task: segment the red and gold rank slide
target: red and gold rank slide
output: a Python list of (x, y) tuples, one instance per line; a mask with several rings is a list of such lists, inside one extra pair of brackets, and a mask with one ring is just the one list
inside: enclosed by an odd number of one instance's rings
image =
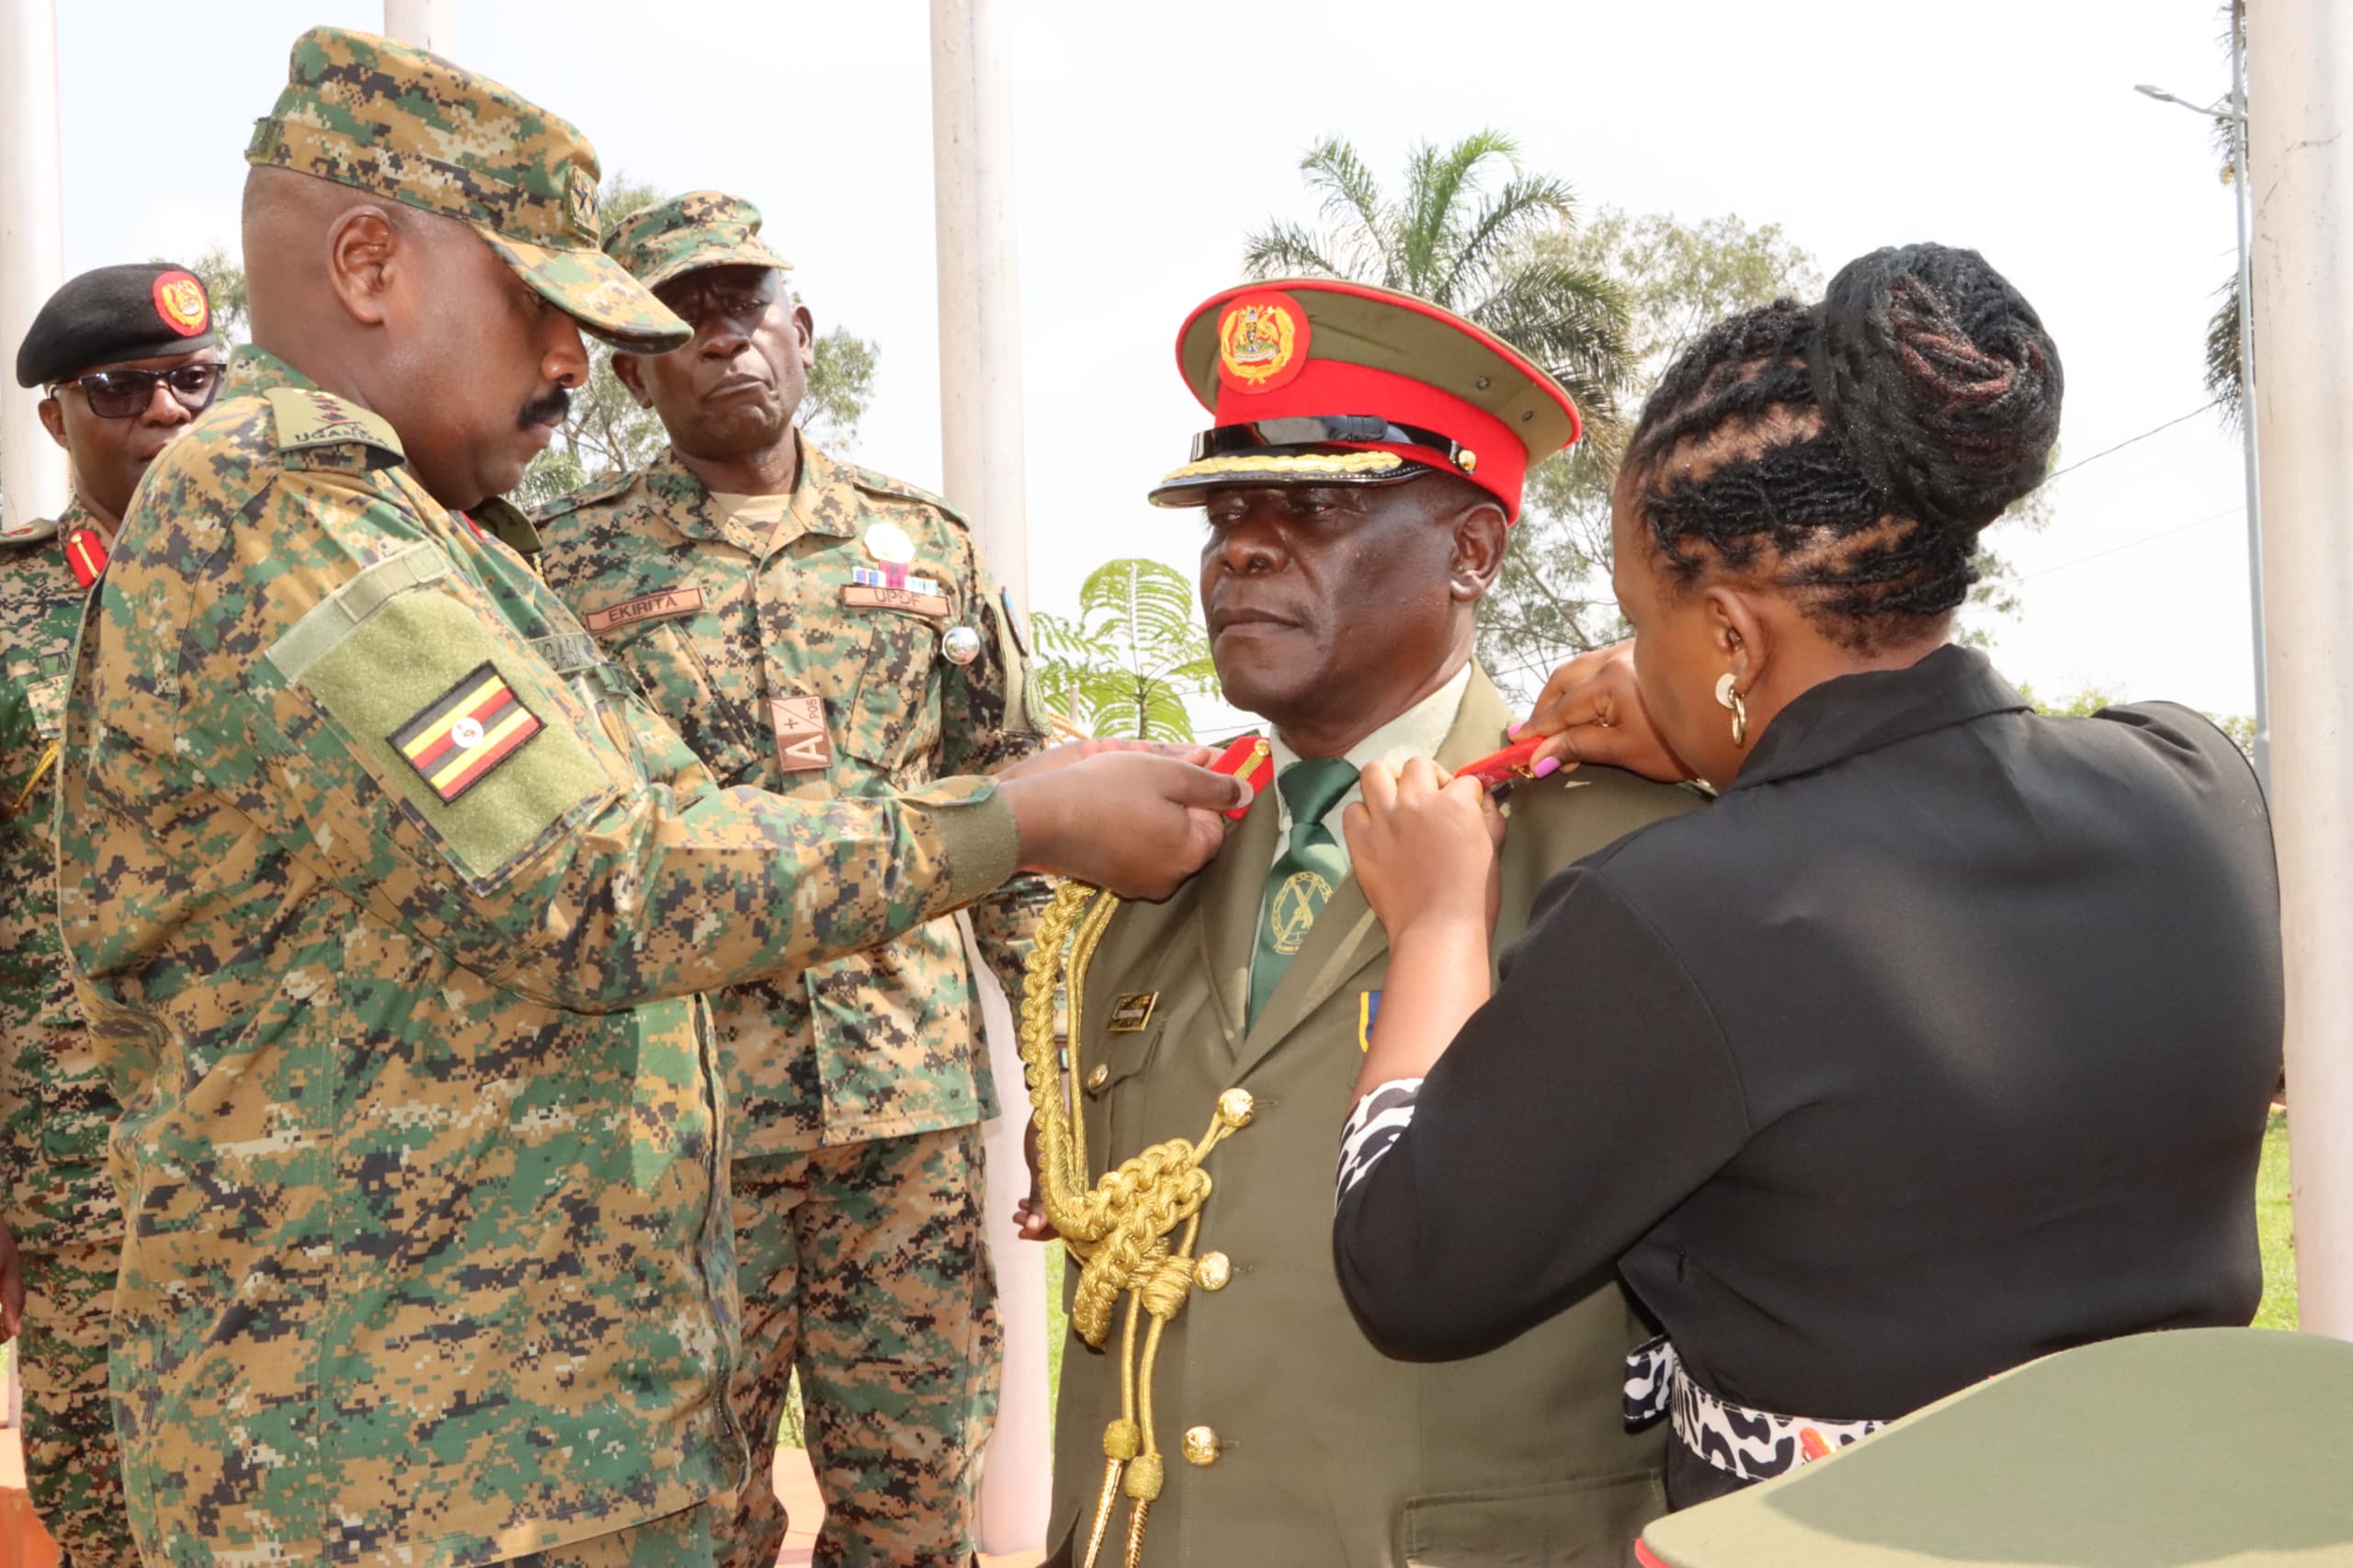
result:
[(389, 740), (445, 803), (454, 802), (542, 729), (541, 721), (523, 704), (492, 664), (486, 661), (393, 733)]

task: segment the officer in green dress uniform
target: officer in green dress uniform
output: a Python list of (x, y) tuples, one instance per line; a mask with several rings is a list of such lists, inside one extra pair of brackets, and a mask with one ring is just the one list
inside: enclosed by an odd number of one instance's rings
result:
[[(1662, 1502), (1659, 1435), (1628, 1433), (1621, 1418), (1621, 1362), (1645, 1331), (1607, 1275), (1555, 1318), (1488, 1353), (1448, 1364), (1392, 1359), (1359, 1330), (1343, 1300), (1330, 1254), (1335, 1134), (1381, 994), (1387, 947), (1336, 831), (1361, 767), (1419, 754), (1457, 768), (1506, 744), (1509, 710), (1472, 655), (1473, 611), (1498, 572), (1527, 467), (1575, 439), (1576, 413), (1554, 381), (1490, 333), (1415, 298), (1350, 283), (1304, 280), (1228, 290), (1191, 312), (1178, 337), (1179, 368), (1215, 423), (1153, 494), (1158, 504), (1204, 509), (1200, 594), (1226, 698), (1267, 720), (1276, 788), (1261, 793), (1213, 867), (1165, 903), (1120, 905), (1095, 944), (1071, 1024), (1082, 1165), (1057, 1175), (1058, 1138), (1047, 1129), (1041, 1198), (1023, 1207), (1028, 1234), (1058, 1225), (1081, 1267), (1069, 1269), (1074, 1326), (1062, 1368), (1050, 1560), (1199, 1566), (1621, 1562)], [(1539, 886), (1568, 862), (1699, 800), (1685, 790), (1594, 767), (1519, 787), (1502, 854), (1500, 951), (1524, 926)], [(1117, 1260), (1119, 1219), (1165, 1200), (1172, 1223), (1131, 1269)], [(1218, 1127), (1193, 1186), (1152, 1146), (1197, 1138), (1217, 1107)], [(1082, 1194), (1123, 1164), (1125, 1197), (1089, 1208)]]

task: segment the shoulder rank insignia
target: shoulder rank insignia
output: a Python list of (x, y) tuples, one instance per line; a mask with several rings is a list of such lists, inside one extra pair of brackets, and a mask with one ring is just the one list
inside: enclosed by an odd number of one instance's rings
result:
[(332, 460), (334, 449), (356, 449), (359, 468), (384, 468), (404, 461), (404, 451), (393, 428), (380, 416), (325, 392), (282, 387), (270, 389), (265, 395), (272, 412), (276, 447), (290, 467), (347, 467), (348, 462)]
[(388, 739), (445, 803), (454, 802), (542, 729), (541, 722), (522, 701), (487, 660), (393, 733)]
[(85, 591), (96, 585), (104, 573), (109, 560), (109, 552), (104, 540), (95, 528), (81, 527), (70, 531), (63, 542), (64, 554), (79, 585)]
[(569, 515), (585, 506), (599, 504), (620, 496), (633, 486), (641, 476), (640, 472), (625, 470), (594, 481), (566, 494), (540, 504), (528, 510), (527, 517), (535, 524)]
[(861, 467), (842, 464), (840, 472), (845, 472), (855, 486), (870, 494), (915, 502), (937, 511), (961, 527), (967, 527), (966, 519), (956, 509), (938, 495), (890, 475)]
[(1381, 992), (1378, 989), (1368, 989), (1359, 992), (1358, 1041), (1360, 1052), (1369, 1052), (1370, 1038), (1376, 1021), (1381, 1001)]
[(1254, 792), (1250, 804), (1222, 812), (1229, 820), (1241, 821), (1272, 781), (1274, 773), (1269, 744), (1265, 737), (1251, 733), (1238, 737), (1227, 744), (1220, 755), (1208, 765), (1211, 771), (1239, 778), (1251, 786)]

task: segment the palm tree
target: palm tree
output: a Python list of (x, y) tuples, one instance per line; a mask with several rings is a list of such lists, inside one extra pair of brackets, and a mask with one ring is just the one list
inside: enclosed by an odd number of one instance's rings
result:
[(1552, 371), (1596, 424), (1607, 424), (1627, 370), (1627, 310), (1620, 291), (1605, 278), (1537, 241), (1567, 229), (1574, 218), (1574, 193), (1563, 180), (1522, 170), (1512, 137), (1486, 129), (1443, 149), (1421, 142), (1409, 154), (1403, 196), (1390, 200), (1357, 150), (1345, 138), (1328, 138), (1308, 150), (1300, 165), (1309, 189), (1322, 198), (1323, 230), (1277, 219), (1245, 239), (1245, 272), (1255, 279), (1319, 275), (1376, 284), (1426, 298), (1494, 332)]

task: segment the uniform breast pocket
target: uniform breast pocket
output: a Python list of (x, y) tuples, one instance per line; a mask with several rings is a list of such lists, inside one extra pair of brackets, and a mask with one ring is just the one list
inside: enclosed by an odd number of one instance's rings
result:
[(840, 717), (836, 743), (846, 753), (891, 774), (894, 786), (913, 789), (931, 779), (930, 755), (939, 739), (938, 641), (944, 624), (912, 613), (886, 609), (866, 612), (866, 651), (856, 690)]
[(739, 679), (731, 667), (705, 656), (688, 622), (657, 621), (634, 626), (605, 642), (606, 653), (632, 675), (655, 710), (675, 728), (722, 786), (742, 782), (765, 761), (767, 727), (757, 713), (757, 681), (746, 672)]

